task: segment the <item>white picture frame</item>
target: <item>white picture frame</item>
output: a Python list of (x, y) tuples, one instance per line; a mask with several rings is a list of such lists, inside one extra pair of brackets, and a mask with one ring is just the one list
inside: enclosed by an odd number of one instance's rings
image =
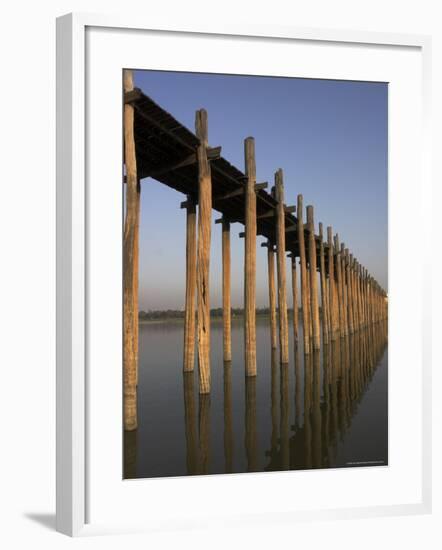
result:
[[(430, 115), (429, 91), (431, 43), (429, 37), (375, 33), (246, 25), (218, 28), (216, 24), (201, 27), (175, 26), (153, 21), (142, 22), (122, 17), (85, 14), (70, 14), (57, 19), (57, 530), (70, 536), (156, 528), (160, 524), (172, 527), (179, 525), (192, 526), (212, 522), (221, 524), (240, 520), (254, 522), (290, 521), (306, 518), (329, 518), (428, 513), (431, 509), (431, 405), (430, 308), (429, 283), (421, 266), (430, 262), (428, 249), (413, 275), (419, 286), (415, 302), (419, 327), (419, 342), (412, 357), (419, 355), (419, 419), (419, 453), (416, 491), (421, 497), (412, 499), (398, 493), (397, 499), (374, 500), (371, 505), (325, 505), (321, 503), (291, 509), (282, 503), (280, 507), (259, 512), (254, 510), (245, 518), (233, 507), (230, 515), (225, 517), (215, 511), (213, 515), (201, 519), (196, 508), (190, 514), (163, 516), (158, 505), (158, 515), (147, 522), (133, 517), (113, 516), (103, 509), (103, 515), (91, 514), (96, 492), (104, 489), (103, 483), (97, 484), (92, 458), (90, 430), (95, 431), (98, 418), (91, 418), (86, 407), (91, 399), (91, 360), (89, 330), (92, 280), (87, 221), (92, 214), (87, 178), (91, 169), (87, 162), (86, 141), (91, 114), (87, 107), (87, 80), (88, 50), (91, 46), (90, 29), (120, 31), (123, 40), (129, 40), (136, 34), (139, 39), (144, 33), (157, 33), (166, 43), (169, 38), (183, 41), (188, 37), (214, 37), (218, 40), (272, 41), (287, 45), (295, 41), (309, 47), (325, 44), (376, 52), (377, 48), (414, 53), (419, 59), (419, 81), (414, 82), (415, 98), (419, 106), (414, 124), (422, 127), (422, 132), (411, 145), (419, 147), (413, 168), (420, 166), (414, 185), (420, 208), (413, 212), (413, 224), (418, 224), (424, 235), (429, 236), (429, 201), (421, 200), (430, 196), (431, 190), (429, 171), (428, 123)], [(150, 480), (149, 492), (163, 484), (170, 496), (178, 485), (188, 492), (191, 487), (220, 491), (219, 476), (211, 476), (219, 481), (206, 478)], [(391, 229), (390, 238), (401, 226), (400, 210), (408, 209), (410, 197), (405, 197), (399, 206), (390, 204)], [(253, 492), (254, 475), (230, 476), (223, 482), (232, 491), (241, 483)], [(319, 471), (299, 473), (298, 482), (313, 483), (313, 475), (322, 475)], [(396, 159), (409, 149), (393, 142), (390, 152)], [(106, 499), (119, 501), (119, 495), (113, 493), (114, 484), (109, 480)], [(397, 307), (399, 319), (400, 299), (392, 295), (391, 308)], [(390, 254), (390, 262), (400, 262), (406, 255)], [(137, 480), (141, 490), (149, 497), (145, 480)], [(339, 477), (339, 483), (350, 483), (337, 471), (328, 474)], [(394, 327), (389, 338), (396, 339), (401, 327)], [(270, 478), (273, 487), (278, 486), (278, 473)], [(270, 485), (264, 482), (260, 491), (270, 490)], [(134, 59), (130, 66), (139, 66), (139, 59)], [(101, 34), (100, 41), (111, 40)], [(398, 176), (397, 172), (392, 178), (393, 184)], [(115, 409), (121, 405), (116, 400)], [(121, 431), (121, 424), (114, 428)]]

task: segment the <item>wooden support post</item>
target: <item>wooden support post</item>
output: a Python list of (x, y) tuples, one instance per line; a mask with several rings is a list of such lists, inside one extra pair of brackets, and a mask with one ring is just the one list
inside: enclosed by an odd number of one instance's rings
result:
[(348, 325), (348, 287), (346, 283), (346, 274), (345, 251), (345, 244), (341, 242), (341, 252), (340, 256), (341, 264), (341, 276), (342, 286), (343, 314), (344, 332), (344, 336), (348, 336), (349, 332)]
[(348, 248), (346, 248), (345, 251), (346, 278), (347, 284), (347, 294), (348, 316), (348, 325), (349, 333), (353, 334), (354, 330), (353, 311), (353, 298), (351, 276), (350, 261)]
[(276, 229), (277, 257), (278, 291), (279, 330), (280, 350), (280, 362), (286, 365), (289, 361), (288, 330), (286, 289), (285, 243), (285, 221), (284, 198), (283, 173), (280, 168), (275, 175), (275, 192), (277, 203)]
[(298, 306), (298, 294), (297, 279), (296, 256), (292, 255), (292, 285), (293, 307), (293, 320), (294, 342), (294, 346), (296, 347), (298, 343), (298, 320), (299, 315)]
[(198, 309), (198, 349), (199, 393), (205, 394), (210, 392), (210, 293), (209, 280), (210, 258), (211, 228), (212, 194), (211, 172), (207, 156), (208, 138), (208, 125), (207, 112), (202, 108), (196, 112), (196, 134), (200, 141), (197, 149), (198, 167), (198, 234), (197, 257), (197, 287)]
[(358, 268), (358, 264), (355, 258), (354, 261), (354, 276), (355, 300), (356, 308), (355, 306), (356, 314), (356, 329), (358, 330), (360, 329), (361, 321), (361, 316), (359, 296), (359, 285)]
[[(129, 104), (124, 104), (124, 149), (126, 172), (126, 212), (124, 230), (123, 257), (123, 304), (124, 314), (123, 323), (124, 329), (123, 344), (124, 386), (124, 428), (129, 431), (137, 428), (137, 392), (138, 370), (138, 265), (140, 202), (140, 187), (137, 175), (137, 166), (134, 133), (134, 107)], [(124, 70), (124, 91), (127, 92), (133, 89), (133, 78), (132, 71)]]
[(324, 344), (328, 344), (329, 340), (328, 328), (329, 324), (329, 309), (327, 289), (327, 282), (325, 264), (324, 250), (323, 235), (323, 224), (319, 223), (320, 252), (320, 266), (321, 288), (321, 299), (322, 321), (323, 338)]
[(230, 224), (227, 220), (223, 220), (222, 227), (222, 276), (223, 280), (222, 285), (223, 292), (222, 296), (223, 300), (223, 354), (225, 362), (231, 361), (232, 356), (231, 351), (231, 287), (230, 280), (231, 276), (230, 269), (231, 264), (230, 251)]
[(244, 329), (245, 347), (245, 366), (246, 376), (256, 376), (256, 368), (256, 193), (255, 189), (256, 179), (255, 148), (254, 138), (248, 137), (245, 141), (245, 171), (247, 178), (245, 194), (245, 234), (244, 277), (244, 305), (245, 325)]
[(331, 341), (335, 340), (337, 335), (337, 308), (335, 292), (334, 271), (334, 252), (332, 234), (332, 227), (327, 227), (328, 247), (328, 259), (329, 281), (329, 296), (331, 327)]
[(316, 245), (314, 227), (314, 213), (313, 206), (309, 205), (307, 208), (307, 222), (309, 230), (309, 252), (310, 274), (310, 297), (313, 332), (313, 347), (316, 351), (320, 349), (320, 327), (319, 312), (318, 297), (317, 274), (317, 268)]
[(276, 316), (276, 298), (275, 275), (275, 252), (272, 244), (269, 240), (267, 244), (268, 266), (268, 273), (269, 295), (270, 324), (271, 340), (271, 348), (276, 350), (277, 346), (277, 339)]
[(309, 311), (308, 284), (306, 259), (305, 244), (303, 218), (303, 199), (302, 195), (298, 195), (297, 200), (298, 235), (299, 250), (300, 254), (301, 278), (301, 295), (302, 305), (303, 327), (304, 353), (309, 355), (310, 351), (310, 328)]
[(337, 283), (338, 306), (338, 315), (339, 325), (338, 323), (340, 337), (344, 337), (344, 325), (343, 302), (343, 291), (342, 278), (341, 265), (340, 250), (339, 237), (337, 233), (334, 238), (335, 250), (335, 261), (337, 278), (336, 285)]
[(195, 338), (195, 303), (196, 281), (196, 206), (194, 201), (188, 196), (186, 212), (186, 280), (185, 310), (184, 329), (184, 353), (183, 368), (184, 372), (194, 371)]

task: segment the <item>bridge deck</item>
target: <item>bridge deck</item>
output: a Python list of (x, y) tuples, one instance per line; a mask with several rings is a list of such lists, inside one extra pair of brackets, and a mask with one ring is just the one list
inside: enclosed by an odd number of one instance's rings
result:
[[(134, 127), (137, 163), (137, 169), (140, 179), (151, 177), (172, 188), (191, 197), (197, 202), (198, 190), (198, 168), (195, 154), (199, 141), (195, 134), (178, 121), (138, 88), (126, 94), (125, 100), (134, 106), (135, 116)], [(214, 155), (210, 162), (212, 175), (212, 208), (221, 213), (227, 220), (244, 224), (245, 200), (244, 191), (246, 178), (244, 173), (214, 151)], [(275, 220), (272, 216), (260, 217), (275, 210), (277, 203), (272, 194), (263, 189), (258, 189), (256, 193), (257, 197), (257, 234), (267, 238), (272, 242), (276, 241)], [(286, 211), (286, 250), (299, 257), (296, 215)], [(317, 248), (319, 251), (319, 237), (316, 235)], [(325, 241), (324, 248), (326, 253), (328, 246)], [(309, 232), (306, 226), (305, 233)]]

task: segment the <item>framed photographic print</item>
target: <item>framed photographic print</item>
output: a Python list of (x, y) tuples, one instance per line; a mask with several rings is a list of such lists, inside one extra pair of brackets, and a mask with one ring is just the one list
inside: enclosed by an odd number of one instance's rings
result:
[(425, 253), (415, 262), (410, 257), (427, 235), (424, 197), (429, 193), (427, 146), (429, 39), (424, 37), (282, 28), (188, 28), (110, 19), (101, 16), (67, 15), (57, 21), (57, 191), (57, 524), (60, 531), (73, 535), (133, 529), (235, 523), (428, 512), (431, 501), (431, 468), (429, 451), (430, 397), (429, 325), (424, 275)]

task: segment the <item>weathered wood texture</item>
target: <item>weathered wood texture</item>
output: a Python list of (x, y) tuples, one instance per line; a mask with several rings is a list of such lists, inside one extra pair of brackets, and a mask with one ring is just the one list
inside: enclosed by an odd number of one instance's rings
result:
[(292, 270), (292, 286), (293, 308), (293, 327), (294, 345), (297, 346), (298, 342), (298, 331), (299, 313), (298, 294), (297, 271), (296, 261), (296, 257), (292, 256), (291, 264)]
[(190, 372), (194, 370), (195, 347), (195, 330), (196, 326), (195, 305), (196, 281), (196, 255), (197, 251), (196, 244), (196, 207), (194, 202), (188, 197), (188, 205), (186, 209), (186, 282), (185, 308), (184, 331), (184, 355), (183, 368), (184, 372)]
[(344, 324), (343, 301), (343, 289), (342, 280), (341, 263), (340, 250), (339, 237), (337, 233), (334, 238), (335, 256), (336, 275), (337, 275), (336, 281), (337, 289), (337, 298), (338, 320), (339, 333), (340, 337), (344, 337)]
[(318, 296), (317, 273), (317, 268), (316, 245), (314, 227), (314, 213), (313, 206), (309, 205), (307, 208), (307, 222), (309, 233), (309, 249), (310, 271), (310, 298), (313, 334), (313, 347), (316, 351), (320, 349), (320, 326), (319, 311)]
[(247, 376), (256, 376), (256, 368), (256, 195), (255, 188), (256, 180), (255, 147), (254, 139), (250, 137), (245, 139), (245, 164), (247, 180), (246, 181), (245, 204), (245, 243), (244, 266), (244, 320), (245, 326), (244, 330), (245, 346), (245, 370)]
[(353, 334), (354, 330), (353, 311), (353, 299), (351, 279), (350, 261), (348, 248), (346, 248), (345, 251), (346, 280), (347, 292), (347, 306), (348, 324), (348, 328), (349, 334)]
[(301, 277), (301, 295), (302, 307), (303, 329), (304, 353), (307, 354), (310, 352), (310, 330), (309, 307), (308, 284), (305, 245), (303, 215), (303, 199), (302, 195), (298, 195), (297, 200), (298, 233), (299, 252)]
[(349, 332), (348, 323), (348, 291), (346, 281), (346, 274), (345, 251), (345, 244), (341, 242), (341, 250), (340, 257), (341, 265), (342, 297), (343, 305), (342, 303), (343, 312), (344, 336), (348, 336)]
[(207, 112), (202, 108), (196, 112), (196, 134), (200, 141), (197, 149), (198, 167), (198, 233), (197, 256), (197, 288), (198, 310), (198, 356), (199, 390), (201, 394), (210, 393), (210, 292), (209, 281), (210, 259), (211, 229), (212, 194), (211, 172), (207, 156), (208, 138), (208, 125)]
[(224, 361), (231, 361), (232, 357), (231, 344), (231, 274), (230, 239), (230, 224), (228, 221), (224, 220), (222, 224), (222, 273), (223, 283), (222, 281), (223, 292), (222, 296), (223, 300), (223, 353)]
[(276, 298), (275, 275), (275, 254), (273, 246), (269, 240), (267, 246), (268, 268), (269, 301), (270, 323), (271, 345), (272, 350), (277, 348), (277, 333), (276, 310)]
[(325, 264), (324, 248), (323, 237), (323, 224), (319, 222), (320, 255), (320, 268), (321, 290), (321, 302), (322, 320), (322, 324), (323, 340), (324, 344), (328, 344), (329, 340), (329, 304), (327, 288), (327, 280)]
[(283, 174), (281, 169), (275, 173), (275, 193), (277, 202), (276, 231), (277, 238), (276, 242), (277, 246), (277, 262), (278, 284), (278, 302), (279, 324), (280, 356), (281, 363), (285, 364), (289, 362), (288, 324), (287, 311), (286, 284), (285, 245), (285, 220), (284, 197)]
[(328, 247), (328, 258), (329, 280), (329, 299), (330, 307), (331, 329), (331, 340), (333, 341), (336, 339), (338, 331), (338, 318), (337, 309), (335, 284), (334, 269), (334, 251), (332, 233), (332, 227), (327, 227)]
[[(124, 429), (133, 430), (137, 428), (137, 392), (138, 370), (138, 263), (140, 203), (140, 187), (137, 175), (137, 164), (134, 135), (134, 108), (126, 103), (124, 107), (124, 152), (126, 171), (126, 211), (123, 242), (123, 333), (123, 357), (124, 401)], [(125, 92), (133, 90), (133, 78), (132, 71), (124, 70), (124, 88)]]

